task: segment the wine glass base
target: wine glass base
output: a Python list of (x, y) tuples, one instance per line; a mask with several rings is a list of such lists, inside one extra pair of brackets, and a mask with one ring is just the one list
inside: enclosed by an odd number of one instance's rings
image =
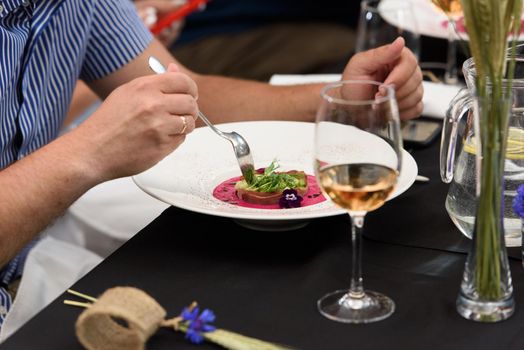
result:
[(390, 298), (380, 293), (366, 290), (364, 296), (360, 298), (351, 298), (348, 293), (348, 290), (338, 290), (322, 297), (317, 304), (320, 313), (327, 318), (336, 321), (346, 323), (369, 323), (382, 320), (390, 316), (395, 311), (395, 304)]

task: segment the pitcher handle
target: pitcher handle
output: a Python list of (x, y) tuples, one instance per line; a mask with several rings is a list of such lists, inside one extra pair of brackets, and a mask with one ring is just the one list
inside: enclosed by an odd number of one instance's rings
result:
[(470, 97), (470, 93), (468, 87), (463, 87), (451, 101), (447, 110), (446, 115), (443, 121), (443, 126), (441, 138), (440, 155), (440, 172), (442, 181), (446, 183), (450, 183), (453, 177), (455, 158), (455, 153), (457, 141), (458, 126), (461, 119), (472, 106), (473, 101)]

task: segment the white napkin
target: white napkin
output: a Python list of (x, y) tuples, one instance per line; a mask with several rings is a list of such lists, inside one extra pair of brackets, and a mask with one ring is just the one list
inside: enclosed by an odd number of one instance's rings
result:
[(88, 191), (69, 207), (69, 211), (86, 237), (86, 247), (103, 256), (110, 252), (126, 241), (161, 214), (169, 205), (154, 198), (142, 191), (133, 181), (131, 177), (126, 177), (105, 182), (94, 187)]
[(270, 78), (269, 83), (273, 85), (289, 85), (298, 84), (319, 83), (326, 82), (324, 83), (333, 82), (340, 80), (340, 74), (308, 74), (304, 75), (294, 74), (275, 74)]
[[(423, 81), (424, 93), (423, 100), (424, 106), (423, 115), (429, 117), (443, 119), (449, 104), (452, 99), (457, 93), (461, 86), (449, 85)], [(340, 74), (318, 74), (296, 75), (291, 75), (277, 74), (272, 76), (269, 82), (274, 85), (287, 85), (298, 84), (317, 83), (326, 82), (324, 83), (334, 82), (340, 80)]]
[(82, 247), (53, 237), (55, 233), (63, 234), (64, 228), (59, 222), (45, 230), (44, 236), (30, 252), (27, 258), (23, 274), (16, 297), (0, 331), (0, 344), (30, 319), (93, 268), (102, 261), (101, 257)]
[(427, 82), (423, 81), (424, 93), (423, 101), (424, 105), (423, 115), (425, 116), (442, 119), (444, 118), (447, 110), (451, 101), (462, 87), (463, 86), (449, 85), (441, 83)]

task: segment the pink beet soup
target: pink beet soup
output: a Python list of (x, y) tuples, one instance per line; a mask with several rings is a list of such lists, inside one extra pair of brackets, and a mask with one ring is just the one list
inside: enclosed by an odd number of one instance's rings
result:
[[(270, 205), (259, 205), (246, 202), (237, 197), (235, 189), (236, 182), (242, 177), (238, 176), (227, 180), (218, 185), (213, 192), (213, 196), (218, 199), (225, 202), (243, 207), (262, 209), (281, 209), (278, 204)], [(314, 176), (310, 175), (307, 175), (308, 187), (308, 192), (304, 195), (301, 203), (301, 207), (313, 205), (325, 201), (325, 197), (323, 196)]]

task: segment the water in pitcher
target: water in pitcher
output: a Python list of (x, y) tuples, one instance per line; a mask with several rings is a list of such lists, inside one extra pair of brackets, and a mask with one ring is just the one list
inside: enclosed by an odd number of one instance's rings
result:
[[(464, 235), (471, 238), (473, 230), (476, 212), (476, 188), (477, 184), (476, 177), (476, 164), (474, 139), (470, 138), (466, 140), (456, 159), (454, 176), (450, 184), (445, 203), (446, 210), (454, 223)], [(524, 182), (524, 129), (515, 126), (509, 128), (504, 177), (504, 225), (506, 242), (506, 246), (517, 246), (521, 244), (521, 222), (519, 217), (513, 212), (512, 203), (516, 195), (516, 188)]]

